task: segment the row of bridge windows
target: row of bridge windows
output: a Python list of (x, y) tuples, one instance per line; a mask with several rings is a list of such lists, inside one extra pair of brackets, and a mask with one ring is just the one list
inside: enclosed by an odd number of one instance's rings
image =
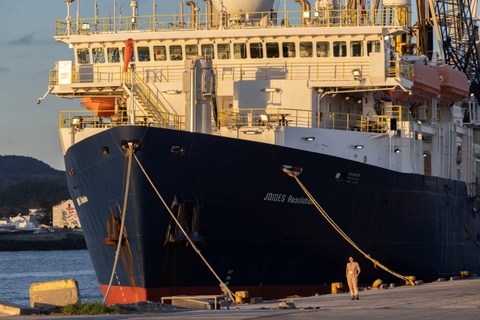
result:
[[(286, 58), (337, 57), (361, 57), (368, 55), (372, 52), (381, 52), (380, 41), (320, 41), (314, 42), (310, 41), (294, 42), (267, 42), (231, 43), (205, 44), (165, 45), (143, 46), (136, 46), (136, 51), (132, 56), (131, 61), (145, 62), (154, 61), (175, 61), (198, 56), (209, 56), (213, 59), (225, 60), (230, 59)], [(116, 63), (121, 61), (123, 56), (124, 48), (114, 47), (95, 47), (91, 48), (77, 48), (77, 61), (80, 64), (97, 63)]]

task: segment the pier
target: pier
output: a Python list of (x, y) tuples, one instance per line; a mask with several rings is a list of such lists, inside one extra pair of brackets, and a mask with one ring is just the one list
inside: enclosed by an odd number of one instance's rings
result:
[[(395, 320), (406, 319), (431, 319), (440, 320), (463, 319), (478, 319), (480, 312), (480, 277), (461, 280), (449, 280), (441, 282), (428, 283), (415, 286), (404, 286), (386, 289), (364, 290), (360, 292), (360, 300), (351, 301), (348, 293), (331, 294), (301, 298), (284, 299), (253, 304), (231, 304), (229, 308), (223, 307), (219, 310), (197, 310), (172, 312), (167, 311), (152, 313), (144, 313), (138, 312), (133, 314), (94, 316), (95, 319), (218, 319), (240, 320), (255, 319), (344, 319), (366, 320), (383, 319)], [(77, 316), (73, 317), (63, 316), (30, 315), (27, 319), (92, 319), (92, 316)], [(18, 319), (22, 316), (16, 316), (11, 319)]]

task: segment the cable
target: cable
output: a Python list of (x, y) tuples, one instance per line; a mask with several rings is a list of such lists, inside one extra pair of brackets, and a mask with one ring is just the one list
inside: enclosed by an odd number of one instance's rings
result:
[(375, 267), (377, 266), (395, 276), (405, 281), (409, 284), (413, 286), (415, 285), (412, 279), (409, 277), (404, 276), (389, 269), (376, 260), (370, 257), (370, 255), (361, 250), (352, 239), (350, 239), (346, 233), (335, 223), (327, 213), (317, 202), (307, 189), (301, 182), (298, 177), (301, 171), (293, 172), (287, 168), (287, 165), (281, 168), (286, 174), (294, 178), (300, 186), (307, 196), (322, 215), (340, 235), (358, 251), (364, 255), (364, 257), (368, 259), (373, 262)]
[(457, 216), (463, 226), (465, 231), (469, 237), (478, 249), (480, 249), (480, 245), (479, 244), (473, 237), (466, 224), (462, 218), (449, 192), (449, 189), (447, 185), (445, 185), (444, 190), (448, 197), (450, 202), (452, 205)]
[(200, 251), (188, 235), (167, 204), (155, 186), (147, 173), (135, 154), (134, 156), (136, 161), (147, 179), (153, 188), (155, 192), (179, 228), (185, 236), (191, 246), (204, 262), (209, 269), (219, 282), (220, 283), (220, 287), (223, 293), (229, 297), (232, 302), (235, 301), (234, 297), (232, 292), (227, 286), (220, 278), (201, 253)]
[(128, 197), (130, 181), (132, 161), (133, 149), (133, 143), (129, 141), (128, 146), (129, 146), (128, 153), (128, 157), (127, 174), (125, 184), (125, 191), (122, 215), (121, 225), (119, 234), (119, 238), (115, 255), (115, 258), (109, 283), (106, 293), (104, 297), (103, 304), (105, 304), (111, 289), (112, 284), (115, 272), (122, 243), (125, 225), (126, 210), (128, 201)]

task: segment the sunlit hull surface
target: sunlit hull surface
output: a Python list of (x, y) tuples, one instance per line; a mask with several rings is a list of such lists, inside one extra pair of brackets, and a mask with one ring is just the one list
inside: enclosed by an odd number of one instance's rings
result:
[[(249, 290), (250, 297), (261, 296), (265, 299), (284, 298), (289, 295), (308, 295), (329, 291), (330, 282), (345, 282), (344, 269), (348, 253), (353, 254), (362, 266), (361, 284), (378, 279), (401, 282), (362, 257), (324, 218), (307, 197), (295, 180), (281, 170), (282, 165), (294, 165), (304, 169), (299, 178), (323, 209), (364, 252), (396, 272), (427, 281), (458, 274), (463, 270), (476, 270), (478, 263), (478, 250), (465, 231), (461, 221), (469, 224), (475, 217), (464, 183), (430, 176), (400, 173), (361, 163), (326, 155), (266, 144), (202, 134), (148, 127), (124, 126), (109, 129), (77, 143), (70, 148), (65, 156), (69, 189), (77, 208), (89, 250), (103, 293), (107, 292), (115, 259), (124, 204), (126, 203), (124, 238), (107, 303), (120, 303), (160, 300), (162, 296), (185, 294), (221, 294), (218, 281), (194, 250), (177, 231), (175, 223), (156, 191), (187, 230), (210, 265), (231, 290)], [(138, 146), (129, 171), (127, 151), (121, 145), (129, 141)], [(130, 181), (127, 195), (125, 191), (128, 174)]]

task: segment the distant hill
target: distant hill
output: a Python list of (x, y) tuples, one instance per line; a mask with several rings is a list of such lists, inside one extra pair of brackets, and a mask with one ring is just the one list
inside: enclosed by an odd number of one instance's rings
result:
[(53, 205), (70, 198), (67, 187), (65, 172), (60, 170), (55, 169), (41, 161), (31, 157), (7, 155), (5, 156), (0, 156), (0, 217), (15, 215), (19, 213), (27, 214), (29, 208), (41, 207), (50, 212)]

